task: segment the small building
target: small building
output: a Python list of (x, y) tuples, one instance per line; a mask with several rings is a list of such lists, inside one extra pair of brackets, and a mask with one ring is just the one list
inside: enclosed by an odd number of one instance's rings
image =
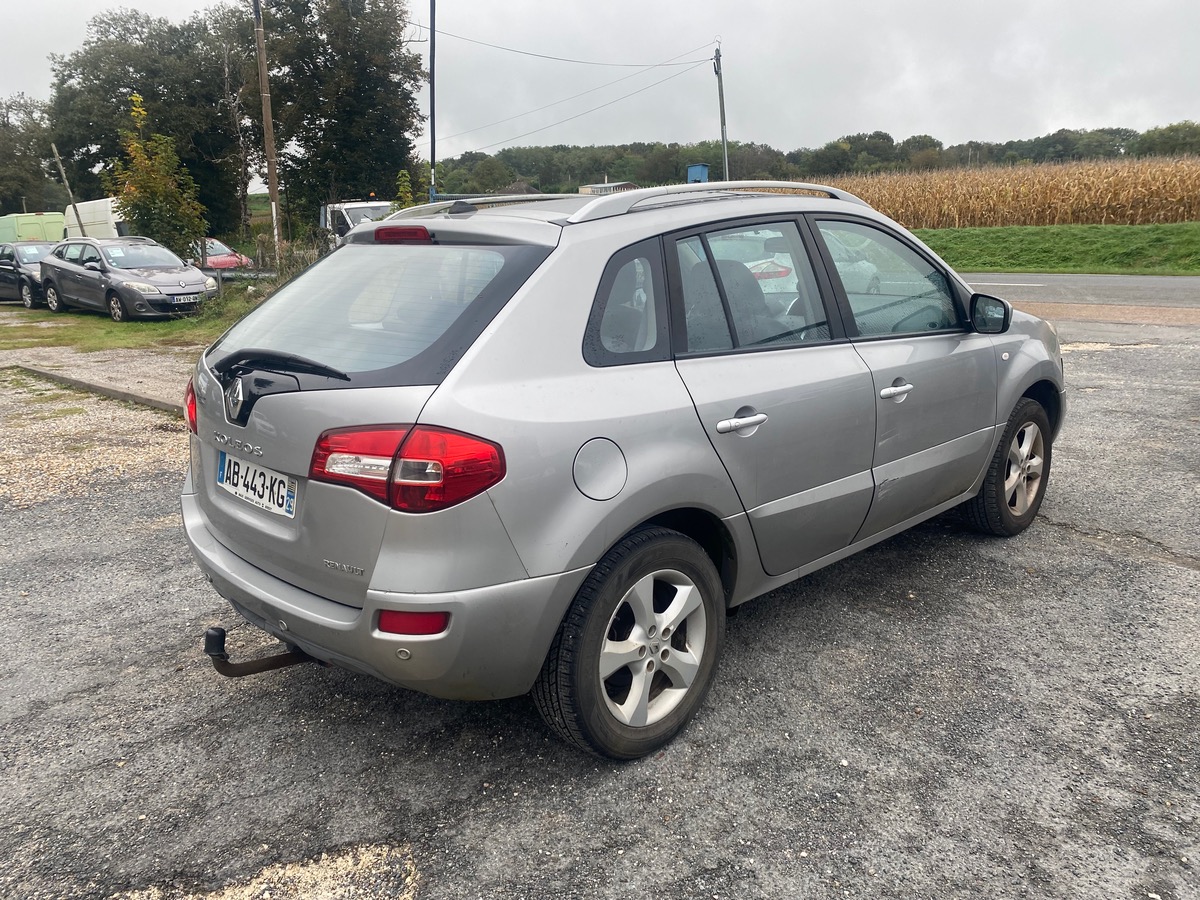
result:
[(584, 185), (580, 186), (578, 190), (578, 194), (597, 195), (604, 195), (629, 190), (637, 189), (639, 185), (629, 182), (607, 182), (598, 184)]

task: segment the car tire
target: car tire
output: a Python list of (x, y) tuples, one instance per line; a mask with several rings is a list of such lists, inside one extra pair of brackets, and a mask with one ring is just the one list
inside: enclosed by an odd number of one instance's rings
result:
[(979, 493), (963, 507), (968, 522), (979, 532), (1000, 536), (1014, 536), (1025, 530), (1034, 520), (1044, 497), (1049, 479), (1052, 455), (1051, 429), (1047, 415), (1042, 406), (1026, 396), (1017, 403), (1010, 416)]
[(33, 293), (31, 284), (28, 280), (22, 279), (19, 288), (19, 293), (23, 306), (27, 309), (33, 309), (37, 304)]
[(52, 312), (59, 313), (66, 311), (67, 307), (63, 301), (56, 286), (52, 283), (45, 283), (43, 287), (45, 300), (47, 306)]
[(723, 645), (725, 625), (724, 591), (714, 563), (696, 542), (667, 528), (650, 527), (633, 532), (608, 551), (584, 581), (558, 630), (533, 691), (534, 703), (548, 726), (567, 742), (602, 756), (624, 760), (642, 757), (664, 746), (687, 724), (707, 695)]
[(110, 292), (107, 296), (106, 301), (109, 314), (114, 322), (126, 322), (129, 318), (128, 312), (124, 304), (119, 295), (114, 292)]

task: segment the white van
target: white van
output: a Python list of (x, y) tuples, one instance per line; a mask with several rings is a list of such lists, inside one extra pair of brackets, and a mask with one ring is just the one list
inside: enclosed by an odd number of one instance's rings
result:
[[(64, 237), (76, 237), (111, 238), (128, 236), (129, 232), (123, 219), (115, 206), (115, 199), (110, 197), (98, 200), (78, 202), (73, 207), (69, 206), (64, 210), (65, 220)], [(81, 220), (84, 232), (79, 229)], [(78, 209), (78, 220), (75, 214)]]

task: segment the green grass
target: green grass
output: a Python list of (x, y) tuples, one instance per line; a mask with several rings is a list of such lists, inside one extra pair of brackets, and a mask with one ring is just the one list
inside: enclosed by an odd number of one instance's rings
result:
[(84, 352), (129, 348), (140, 349), (187, 349), (207, 346), (240, 317), (258, 305), (272, 287), (266, 283), (258, 283), (251, 293), (244, 284), (225, 284), (223, 296), (213, 298), (197, 316), (169, 320), (114, 322), (104, 313), (73, 309), (56, 315), (43, 306), (31, 311), (20, 309), (19, 321), (9, 321), (0, 332), (0, 350), (47, 346), (69, 346)]
[(957, 270), (973, 272), (1018, 272), (1084, 274), (1200, 275), (1200, 222), (1176, 224), (1130, 226), (1118, 225), (1078, 225), (918, 230), (917, 235)]

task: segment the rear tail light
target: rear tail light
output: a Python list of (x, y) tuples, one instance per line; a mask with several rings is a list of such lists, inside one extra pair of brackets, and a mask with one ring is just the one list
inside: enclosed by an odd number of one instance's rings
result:
[(447, 629), (450, 617), (449, 612), (439, 611), (430, 612), (416, 611), (381, 610), (378, 625), (380, 631), (396, 634), (413, 635), (433, 635), (442, 633)]
[(198, 434), (197, 415), (197, 401), (192, 378), (189, 378), (185, 391), (184, 402), (184, 409), (188, 430), (194, 434)]
[(765, 280), (788, 277), (791, 273), (791, 269), (774, 262), (771, 262), (752, 269), (752, 274), (756, 280)]
[(506, 470), (502, 447), (491, 442), (459, 432), (431, 427), (395, 425), (330, 430), (320, 436), (314, 449), (309, 474), (310, 479), (351, 486), (402, 511), (429, 512), (453, 506), (483, 492), (503, 479)]

